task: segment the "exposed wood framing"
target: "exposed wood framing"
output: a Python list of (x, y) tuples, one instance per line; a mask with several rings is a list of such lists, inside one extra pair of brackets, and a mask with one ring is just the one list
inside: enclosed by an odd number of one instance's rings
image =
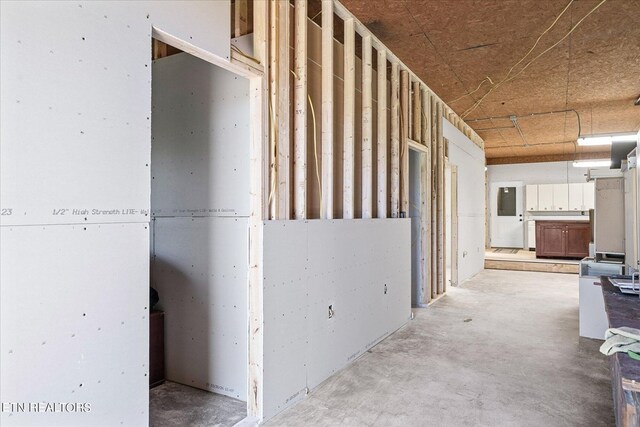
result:
[(307, 86), (307, 0), (295, 0), (295, 30), (294, 39), (295, 43), (294, 58), (295, 65), (294, 88), (294, 211), (294, 219), (307, 219), (307, 99), (308, 95)]
[(378, 201), (377, 212), (378, 218), (387, 218), (387, 119), (387, 67), (386, 50), (378, 50), (377, 69), (377, 134), (378, 141), (377, 144), (377, 203)]
[(424, 293), (424, 303), (428, 303), (431, 299), (432, 292), (431, 269), (432, 246), (431, 243), (431, 198), (432, 194), (431, 167), (431, 152), (430, 129), (431, 123), (430, 118), (430, 98), (427, 90), (422, 90), (422, 94), (421, 98), (422, 108), (421, 114), (422, 118), (422, 128), (421, 132), (422, 142), (427, 151), (423, 158), (422, 167), (426, 170), (423, 176), (425, 180), (424, 185), (425, 193), (423, 201), (423, 218), (422, 223), (425, 229), (424, 233), (426, 237), (423, 241), (423, 254), (425, 254), (424, 264), (422, 269), (424, 279), (423, 284), (425, 288)]
[[(397, 63), (399, 67), (409, 71), (411, 79), (417, 80), (426, 85), (421, 79), (406, 66), (393, 52), (389, 51), (385, 45), (376, 37), (371, 32), (363, 23), (356, 19), (355, 20), (355, 29), (361, 36), (368, 35), (372, 36), (372, 44), (375, 49), (380, 50), (387, 50), (387, 58), (392, 64)], [(460, 119), (461, 128), (458, 128), (461, 132), (468, 136), (469, 139), (481, 148), (484, 148), (484, 142), (472, 128)], [(335, 8), (334, 8), (336, 15), (337, 15), (344, 20), (346, 19), (353, 18), (353, 16), (349, 10), (337, 0), (334, 0)], [(437, 101), (443, 103), (447, 112), (451, 112), (455, 117), (459, 118), (459, 116), (449, 107), (445, 104), (443, 100), (433, 93), (432, 94)]]
[(320, 215), (322, 219), (332, 219), (334, 215), (333, 208), (333, 194), (334, 162), (333, 107), (334, 98), (333, 75), (333, 38), (334, 0), (322, 0), (322, 119), (322, 190)]
[(234, 37), (239, 37), (245, 35), (249, 33), (250, 20), (249, 13), (249, 0), (235, 0), (234, 11)]
[(270, 177), (269, 184), (269, 215), (270, 219), (277, 219), (278, 168), (278, 113), (278, 86), (277, 86), (279, 66), (277, 44), (278, 36), (278, 13), (277, 0), (269, 0), (268, 8), (269, 20), (269, 38), (270, 42), (268, 45), (269, 53), (268, 57), (269, 67), (269, 109), (270, 113), (269, 130), (269, 149), (270, 153), (269, 160)]
[[(267, 74), (263, 73), (258, 77), (250, 78), (251, 101), (250, 106), (251, 121), (250, 154), (250, 193), (249, 240), (249, 345), (249, 361), (248, 378), (249, 388), (247, 410), (247, 416), (262, 419), (264, 398), (263, 345), (263, 272), (262, 268), (263, 250), (263, 220), (268, 219), (269, 149), (269, 83)], [(268, 3), (265, 1), (255, 2), (253, 9), (254, 51), (255, 58), (263, 64), (267, 63), (268, 47)]]
[(278, 178), (276, 200), (277, 204), (276, 215), (277, 219), (290, 219), (291, 213), (290, 153), (291, 142), (290, 127), (290, 105), (291, 101), (290, 92), (291, 73), (290, 68), (290, 7), (288, 1), (277, 1), (276, 20), (276, 28), (277, 34), (276, 47), (277, 83), (276, 81), (277, 95), (277, 174)]
[(400, 136), (399, 117), (400, 113), (399, 102), (399, 65), (392, 62), (391, 81), (391, 160), (390, 164), (391, 170), (390, 183), (391, 187), (390, 191), (391, 197), (391, 218), (398, 218), (400, 210)]
[(371, 36), (364, 36), (362, 46), (362, 218), (373, 218), (373, 145), (373, 112), (372, 57), (372, 44)]
[(401, 124), (400, 131), (400, 209), (400, 216), (408, 216), (409, 206), (409, 156), (408, 149), (409, 127), (409, 72), (403, 69), (400, 74), (400, 120)]
[(458, 166), (452, 164), (451, 167), (451, 239), (451, 283), (454, 287), (458, 285), (458, 256), (457, 258), (458, 250), (458, 204)]
[(437, 155), (437, 222), (437, 228), (438, 276), (438, 293), (443, 293), (445, 290), (445, 283), (446, 279), (445, 270), (445, 208), (444, 199), (445, 193), (444, 176), (445, 166), (444, 162), (445, 158), (445, 150), (444, 141), (442, 135), (442, 104), (437, 101), (436, 108), (436, 121)]
[(343, 136), (344, 138), (343, 147), (343, 218), (348, 219), (354, 219), (355, 210), (354, 199), (355, 175), (355, 170), (354, 166), (355, 160), (354, 140), (355, 132), (355, 67), (356, 60), (355, 49), (355, 32), (353, 19), (347, 19), (344, 23), (344, 118)]
[(431, 273), (432, 299), (437, 297), (439, 293), (438, 278), (438, 208), (437, 200), (438, 190), (438, 147), (436, 126), (437, 120), (437, 109), (436, 104), (438, 100), (430, 93), (431, 117), (431, 194), (431, 246), (432, 250), (431, 255)]
[(412, 123), (413, 121), (412, 130), (412, 134), (411, 138), (416, 141), (422, 142), (422, 136), (421, 138), (422, 128), (421, 122), (422, 118), (421, 110), (422, 112), (421, 95), (420, 82), (414, 81), (412, 84)]

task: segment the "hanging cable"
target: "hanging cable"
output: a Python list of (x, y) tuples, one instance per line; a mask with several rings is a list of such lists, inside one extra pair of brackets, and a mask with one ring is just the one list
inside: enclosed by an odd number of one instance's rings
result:
[(608, 0), (602, 0), (582, 18), (558, 41), (531, 60), (515, 74), (510, 77), (506, 77), (502, 80), (490, 88), (488, 92), (477, 101), (461, 115), (463, 119), (480, 105), (488, 95), (504, 83), (512, 81), (528, 68), (532, 64), (538, 59), (562, 42), (566, 38), (589, 16)]

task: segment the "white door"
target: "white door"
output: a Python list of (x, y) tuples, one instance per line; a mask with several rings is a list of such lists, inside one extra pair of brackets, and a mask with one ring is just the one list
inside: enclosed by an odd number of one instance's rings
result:
[(517, 181), (515, 182), (499, 182), (491, 184), (490, 200), (491, 206), (491, 247), (517, 248), (524, 248), (523, 189), (523, 181)]

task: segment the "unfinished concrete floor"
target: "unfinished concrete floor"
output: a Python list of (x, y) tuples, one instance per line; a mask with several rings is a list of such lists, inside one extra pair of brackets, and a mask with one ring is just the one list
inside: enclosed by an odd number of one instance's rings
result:
[(417, 318), (316, 389), (303, 401), (269, 421), (269, 426), (538, 426), (614, 426), (608, 360), (597, 351), (601, 342), (578, 337), (578, 275), (566, 274), (485, 270), (459, 288), (453, 288), (448, 295), (426, 309), (414, 309)]
[(221, 426), (232, 426), (246, 417), (246, 403), (229, 397), (213, 393), (172, 382), (167, 382), (150, 390), (150, 427)]

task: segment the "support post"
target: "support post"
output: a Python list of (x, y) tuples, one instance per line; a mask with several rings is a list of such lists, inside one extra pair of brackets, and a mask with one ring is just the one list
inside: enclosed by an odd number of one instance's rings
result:
[(355, 130), (355, 32), (353, 19), (348, 19), (344, 21), (344, 122), (343, 135), (344, 139), (343, 146), (343, 218), (348, 219), (354, 219), (354, 202), (355, 170), (354, 166), (355, 158), (354, 140)]
[(391, 82), (391, 165), (390, 189), (391, 197), (391, 218), (398, 218), (400, 210), (400, 151), (399, 104), (399, 66), (397, 62), (392, 63)]
[(373, 152), (373, 101), (372, 96), (373, 92), (372, 81), (372, 43), (371, 36), (364, 36), (362, 46), (362, 218), (370, 219), (373, 215), (373, 160), (372, 156)]
[(307, 99), (308, 95), (307, 82), (307, 0), (295, 0), (295, 40), (294, 59), (295, 63), (294, 90), (294, 212), (295, 219), (307, 219)]
[(378, 49), (377, 70), (377, 136), (378, 140), (377, 144), (377, 171), (378, 175), (377, 190), (378, 193), (377, 198), (377, 212), (378, 218), (386, 218), (388, 209), (387, 204), (387, 109), (387, 59), (385, 50)]
[(321, 20), (322, 26), (321, 33), (322, 45), (321, 49), (322, 63), (322, 157), (322, 191), (321, 210), (320, 215), (321, 219), (333, 219), (334, 215), (333, 190), (334, 164), (333, 101), (334, 94), (333, 79), (333, 11), (334, 5), (333, 0), (322, 0), (322, 16)]

